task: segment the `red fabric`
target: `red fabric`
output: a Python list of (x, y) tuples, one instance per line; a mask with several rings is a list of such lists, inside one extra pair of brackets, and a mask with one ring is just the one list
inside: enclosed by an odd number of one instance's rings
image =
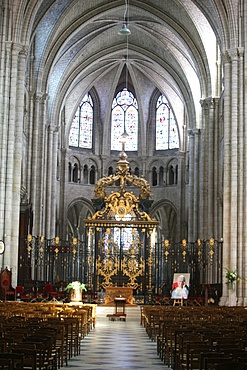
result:
[(178, 282), (174, 282), (176, 283), (173, 283), (172, 288), (172, 290), (176, 289), (178, 286)]
[(17, 286), (16, 289), (16, 293), (19, 293), (17, 294), (22, 293), (24, 292), (24, 287), (22, 286)]
[(45, 291), (47, 292), (51, 292), (52, 290), (52, 284), (49, 283), (45, 285)]
[(3, 285), (7, 286), (8, 284), (9, 286), (9, 281), (5, 280), (3, 281)]

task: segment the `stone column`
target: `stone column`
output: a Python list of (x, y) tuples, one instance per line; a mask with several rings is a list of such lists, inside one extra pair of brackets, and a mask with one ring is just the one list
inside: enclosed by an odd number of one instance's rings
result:
[(30, 195), (31, 199), (32, 207), (34, 214), (33, 235), (42, 235), (44, 226), (43, 225), (44, 192), (44, 188), (46, 183), (46, 174), (44, 168), (44, 154), (46, 149), (45, 142), (45, 124), (44, 120), (45, 114), (45, 104), (46, 94), (36, 94), (34, 99), (31, 100), (34, 102), (33, 108), (33, 112), (32, 116), (35, 118), (32, 121), (33, 126), (30, 130), (32, 134), (30, 138), (29, 146), (32, 148), (31, 152), (31, 156), (27, 158), (28, 164), (28, 168), (30, 168), (28, 181), (30, 181)]
[(51, 237), (55, 237), (57, 235), (56, 224), (56, 208), (59, 203), (58, 189), (59, 190), (57, 179), (57, 166), (58, 146), (58, 128), (54, 126), (53, 130), (53, 134), (52, 159), (52, 169), (53, 169), (51, 174), (52, 176), (51, 180), (52, 184), (51, 189), (51, 220), (50, 233)]
[[(6, 46), (10, 64), (6, 66), (8, 79), (4, 83), (5, 87), (6, 99), (8, 103), (5, 107), (4, 122), (4, 126), (7, 130), (5, 136), (7, 145), (4, 152), (5, 162), (4, 166), (5, 170), (5, 178), (1, 180), (6, 183), (4, 185), (5, 189), (3, 196), (5, 198), (3, 231), (6, 248), (3, 256), (2, 265), (12, 269), (12, 284), (14, 287), (17, 283), (18, 263), (19, 227), (20, 205), (21, 183), (22, 138), (23, 133), (24, 99), (24, 88), (25, 66), (25, 61), (27, 53), (25, 48), (22, 44), (7, 42)], [(8, 112), (6, 109), (8, 106)]]
[(187, 226), (185, 222), (187, 215), (187, 213), (185, 205), (185, 171), (184, 173), (185, 166), (186, 156), (185, 152), (181, 152), (179, 153), (178, 162), (178, 177), (177, 182), (178, 196), (179, 214), (177, 218), (177, 230), (179, 234), (178, 235), (178, 240), (182, 240), (186, 235), (187, 230)]
[[(67, 149), (65, 148), (61, 148), (60, 151), (60, 185), (60, 189), (59, 202), (60, 204), (58, 218), (60, 230), (58, 230), (58, 235), (62, 237), (61, 238), (65, 240), (67, 235), (67, 217), (66, 196), (66, 189), (68, 185), (68, 179), (69, 181), (68, 172), (68, 156)], [(81, 172), (80, 177), (82, 183), (83, 175), (83, 168), (81, 168)]]
[[(231, 195), (230, 197), (231, 184), (230, 180), (231, 178), (231, 83), (230, 85), (231, 77), (231, 63), (228, 52), (225, 52), (224, 57), (224, 113), (223, 117), (224, 121), (224, 164), (223, 195), (223, 202), (224, 206), (223, 213), (223, 233), (224, 247), (222, 265), (223, 268), (227, 267), (230, 258), (229, 254), (230, 231), (230, 223), (231, 201), (230, 203)], [(227, 287), (223, 278), (223, 296), (220, 301), (224, 306), (227, 302)]]
[(189, 241), (193, 240), (193, 236), (194, 216), (194, 151), (195, 141), (194, 134), (192, 130), (188, 130), (189, 138), (189, 151), (190, 155), (189, 164), (189, 190), (188, 211), (188, 239)]
[[(223, 183), (224, 193), (224, 210), (223, 215), (224, 219), (223, 240), (224, 238), (223, 257), (223, 269), (226, 268), (237, 271), (242, 270), (243, 253), (243, 241), (246, 247), (246, 238), (243, 240), (243, 225), (247, 224), (244, 221), (246, 214), (243, 210), (246, 195), (245, 191), (246, 183), (243, 183), (244, 179), (243, 172), (243, 162), (246, 155), (243, 148), (246, 147), (246, 140), (243, 144), (243, 134), (244, 124), (239, 117), (243, 115), (243, 96), (241, 92), (244, 86), (244, 82), (241, 87), (239, 84), (241, 73), (243, 74), (243, 59), (239, 58), (239, 49), (232, 49), (225, 53), (225, 88), (224, 99), (225, 97), (224, 112), (224, 179)], [(231, 294), (231, 303), (229, 299), (229, 291), (223, 278), (223, 296), (221, 300), (221, 304), (234, 304)], [(240, 287), (237, 283), (235, 304), (238, 304), (237, 300)]]
[[(6, 108), (9, 106), (10, 86), (10, 77), (11, 71), (10, 67), (11, 63), (11, 43), (7, 44), (3, 43), (3, 47), (1, 53), (2, 59), (0, 60), (2, 73), (0, 73), (0, 86), (2, 94), (3, 94), (0, 100), (0, 116), (1, 120), (0, 129), (0, 156), (1, 160), (0, 165), (1, 165), (0, 178), (0, 238), (5, 240), (6, 236), (5, 223), (5, 217), (6, 205), (5, 201), (6, 197), (6, 183), (8, 163), (8, 122), (9, 110)], [(3, 257), (1, 254), (0, 258), (1, 268), (3, 261)], [(6, 60), (6, 63), (3, 61)]]
[(54, 238), (56, 232), (55, 228), (56, 224), (56, 202), (58, 199), (56, 179), (57, 167), (57, 150), (58, 136), (57, 129), (53, 127), (49, 126), (48, 129), (47, 142), (47, 152), (46, 159), (47, 165), (46, 185), (46, 204), (45, 219), (45, 223), (46, 227), (45, 234), (47, 238)]
[(31, 196), (31, 191), (32, 185), (31, 181), (32, 177), (32, 162), (33, 134), (33, 130), (34, 122), (33, 124), (34, 114), (35, 97), (33, 93), (29, 92), (27, 95), (28, 103), (28, 108), (27, 119), (28, 123), (27, 132), (27, 140), (26, 157), (23, 164), (25, 167), (25, 178), (27, 179), (26, 183), (27, 195), (28, 193), (30, 198)]
[[(239, 276), (243, 277), (246, 276), (247, 268), (247, 226), (246, 213), (247, 215), (246, 206), (247, 203), (246, 198), (246, 187), (247, 181), (246, 177), (247, 172), (246, 165), (246, 143), (247, 143), (245, 122), (244, 119), (245, 115), (244, 110), (244, 88), (245, 84), (244, 73), (244, 48), (238, 48), (239, 64), (239, 98), (238, 121), (239, 129), (238, 127), (239, 135), (239, 154), (240, 158), (239, 165), (239, 176), (240, 180), (239, 189), (239, 199), (238, 212), (240, 224), (239, 227), (238, 259), (237, 267)], [(247, 285), (244, 280), (240, 280), (237, 285), (238, 291), (238, 305), (242, 306), (247, 304)]]
[(190, 155), (189, 162), (189, 203), (188, 208), (189, 206), (188, 229), (188, 241), (194, 241), (198, 238), (199, 214), (199, 197), (200, 193), (199, 184), (199, 157), (200, 159), (199, 152), (200, 147), (199, 142), (199, 135), (200, 131), (196, 128), (189, 131), (190, 141), (189, 140), (190, 146), (189, 151)]
[(212, 237), (216, 238), (219, 234), (217, 218), (218, 213), (217, 206), (218, 185), (219, 181), (218, 174), (219, 152), (219, 148), (218, 127), (219, 123), (218, 110), (218, 99), (214, 98), (207, 98), (201, 102), (202, 108), (203, 128), (201, 146), (201, 158), (200, 163), (202, 164), (200, 168), (200, 187), (201, 191), (200, 200), (200, 205), (201, 209), (200, 216), (200, 230), (204, 230), (201, 236), (204, 240)]
[(194, 241), (199, 237), (198, 233), (198, 229), (199, 223), (198, 224), (199, 206), (199, 191), (200, 193), (199, 184), (199, 135), (200, 131), (198, 129), (194, 129), (193, 131), (194, 137), (194, 156), (193, 154), (194, 160), (194, 170), (193, 179), (194, 193), (193, 208), (194, 206), (193, 213), (193, 219), (194, 217), (193, 224), (193, 232), (191, 233), (192, 237), (193, 238), (188, 240), (190, 241)]
[(212, 143), (209, 142), (209, 104), (210, 99), (206, 99), (201, 101), (202, 111), (202, 125), (200, 145), (200, 189), (199, 202), (200, 206), (199, 215), (199, 230), (201, 231), (201, 235), (198, 235), (198, 238), (205, 239), (209, 239), (208, 230), (208, 213), (209, 215), (208, 206), (208, 199), (209, 165), (209, 160), (208, 156), (211, 148)]
[(53, 140), (53, 131), (50, 126), (47, 126), (47, 132), (46, 145), (47, 149), (46, 152), (46, 157), (45, 159), (47, 164), (46, 169), (46, 190), (45, 211), (45, 234), (47, 238), (50, 238), (55, 236), (53, 234), (52, 237), (50, 231), (51, 221), (51, 214), (50, 210), (51, 204), (51, 189), (52, 185), (51, 181), (52, 175), (52, 152), (53, 144), (52, 146)]

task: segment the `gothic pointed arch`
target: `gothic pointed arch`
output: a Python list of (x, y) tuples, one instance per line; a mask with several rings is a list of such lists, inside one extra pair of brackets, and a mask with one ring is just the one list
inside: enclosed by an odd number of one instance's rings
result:
[(117, 93), (114, 99), (113, 98), (111, 117), (111, 150), (121, 150), (121, 145), (120, 141), (122, 133), (126, 133), (127, 135), (125, 150), (128, 151), (137, 151), (138, 147), (138, 105), (137, 100), (132, 92), (125, 88)]
[(91, 204), (87, 199), (81, 198), (80, 199), (76, 199), (68, 206), (67, 215), (67, 236), (70, 241), (72, 239), (71, 238), (75, 237), (81, 240), (84, 238), (85, 228), (85, 226), (84, 219), (91, 216), (93, 213), (92, 205)]
[(174, 204), (170, 201), (167, 199), (165, 199), (161, 202), (154, 203), (151, 210), (151, 214), (153, 218), (154, 216), (159, 222), (159, 226), (157, 229), (158, 234), (158, 239), (161, 240), (165, 240), (166, 239), (173, 242), (177, 242), (177, 227), (178, 219), (177, 210)]
[(71, 125), (69, 137), (69, 146), (85, 149), (92, 149), (93, 143), (93, 125), (94, 121), (93, 106), (93, 100), (91, 94), (86, 93), (83, 98), (79, 106), (76, 111)]
[(171, 107), (166, 98), (164, 94), (161, 94), (158, 99), (156, 105), (156, 150), (166, 150), (170, 149), (179, 148), (179, 136), (177, 124)]

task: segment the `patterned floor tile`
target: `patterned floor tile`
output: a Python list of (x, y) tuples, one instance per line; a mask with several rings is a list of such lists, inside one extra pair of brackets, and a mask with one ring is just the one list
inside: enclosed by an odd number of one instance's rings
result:
[(114, 307), (97, 306), (97, 319), (95, 328), (91, 330), (89, 334), (84, 338), (81, 344), (81, 354), (69, 360), (66, 370), (80, 370), (84, 369), (89, 370), (117, 370), (121, 369), (132, 370), (149, 370), (151, 369), (160, 370), (170, 369), (163, 364), (157, 355), (156, 350), (156, 342), (152, 342), (148, 337), (145, 330), (140, 324), (140, 307), (126, 307), (126, 321), (110, 321), (107, 315), (114, 313)]

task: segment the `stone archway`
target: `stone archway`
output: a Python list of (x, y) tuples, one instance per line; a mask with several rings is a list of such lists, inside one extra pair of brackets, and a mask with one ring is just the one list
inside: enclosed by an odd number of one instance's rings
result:
[(77, 239), (82, 240), (84, 239), (85, 229), (85, 225), (84, 220), (92, 214), (91, 208), (89, 206), (86, 201), (79, 199), (81, 200), (76, 200), (73, 204), (69, 206), (67, 213), (67, 235), (69, 240), (73, 237), (79, 238)]
[(157, 229), (158, 240), (163, 240), (167, 239), (171, 241), (171, 242), (175, 242), (179, 241), (177, 226), (178, 221), (177, 218), (177, 212), (174, 206), (168, 202), (165, 201), (160, 204), (156, 205), (156, 206), (152, 212), (152, 217), (159, 221), (159, 226)]

